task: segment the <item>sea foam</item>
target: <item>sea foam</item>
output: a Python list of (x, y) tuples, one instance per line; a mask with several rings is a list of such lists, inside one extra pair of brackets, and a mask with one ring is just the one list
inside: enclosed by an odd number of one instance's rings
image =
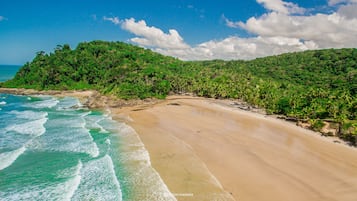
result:
[(44, 97), (45, 99), (43, 100), (32, 102), (26, 106), (39, 109), (44, 108), (52, 108), (56, 106), (60, 101), (55, 98), (52, 98)]
[(94, 158), (99, 156), (99, 150), (91, 135), (89, 131), (85, 126), (85, 122), (83, 118), (79, 114), (74, 113), (72, 114), (62, 115), (57, 117), (56, 119), (50, 119), (46, 124), (47, 134), (43, 136), (37, 140), (43, 146), (39, 147), (30, 147), (34, 149), (39, 149), (52, 151), (71, 152), (81, 153), (85, 153), (89, 155)]
[(126, 124), (122, 123), (123, 124), (117, 124), (120, 129), (118, 134), (124, 143), (121, 147), (119, 158), (120, 162), (130, 166), (130, 168), (125, 175), (127, 178), (126, 184), (130, 186), (135, 186), (135, 189), (141, 189), (134, 192), (136, 200), (149, 201), (153, 200), (162, 201), (175, 201), (176, 199), (170, 191), (157, 172), (151, 165), (150, 158), (149, 154), (144, 145), (141, 141), (135, 130)]
[(107, 118), (107, 117), (100, 116), (96, 115), (87, 115), (89, 116), (85, 116), (86, 126), (87, 129), (94, 129), (99, 130), (100, 133), (109, 133), (101, 124), (101, 122)]
[(75, 171), (66, 181), (59, 183), (51, 183), (53, 184), (46, 183), (25, 187), (10, 190), (6, 191), (0, 191), (0, 201), (36, 201), (40, 200), (53, 201), (69, 201), (73, 200), (72, 197), (74, 193), (77, 189), (81, 181), (81, 177), (80, 173), (82, 168), (82, 164), (79, 160), (78, 166), (77, 164)]
[(10, 125), (4, 129), (8, 132), (9, 131), (14, 131), (20, 134), (32, 135), (37, 137), (40, 136), (46, 132), (46, 127), (45, 129), (44, 125), (48, 119), (49, 118), (44, 118), (36, 120), (27, 122), (20, 124), (16, 124)]
[(83, 166), (82, 162), (80, 161), (79, 161), (75, 171), (75, 173), (74, 177), (67, 182), (66, 183), (70, 184), (66, 186), (68, 186), (66, 195), (64, 199), (65, 200), (71, 200), (75, 192), (78, 188), (80, 184), (81, 180), (81, 176), (80, 173)]
[(16, 116), (16, 118), (31, 120), (43, 119), (48, 116), (48, 113), (46, 112), (40, 112), (29, 110), (21, 111), (13, 110), (8, 113)]
[(65, 97), (61, 99), (60, 98), (58, 104), (56, 106), (58, 110), (71, 110), (76, 109), (84, 107), (83, 106), (77, 98), (67, 97)]
[(119, 182), (116, 177), (112, 160), (109, 155), (105, 155), (104, 157), (97, 159), (84, 163), (80, 173), (82, 179), (79, 185), (72, 198), (73, 201), (88, 200), (105, 201), (109, 200), (114, 201), (122, 201), (122, 194)]
[(23, 146), (18, 149), (11, 151), (3, 153), (0, 153), (0, 162), (1, 160), (0, 166), (0, 170), (4, 169), (10, 166), (20, 155), (24, 153), (26, 149), (25, 146)]

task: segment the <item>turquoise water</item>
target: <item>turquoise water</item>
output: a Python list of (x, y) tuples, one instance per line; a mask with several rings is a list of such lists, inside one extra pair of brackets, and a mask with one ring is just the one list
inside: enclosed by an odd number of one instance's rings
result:
[(155, 170), (151, 167), (149, 155), (135, 131), (126, 125), (112, 120), (110, 116), (97, 111), (92, 111), (82, 107), (78, 100), (70, 97), (62, 98), (56, 98), (49, 96), (20, 96), (5, 94), (0, 94), (0, 200), (4, 201), (73, 200), (108, 200), (112, 201), (129, 200), (175, 200)]
[(21, 66), (7, 65), (0, 65), (0, 82), (3, 82), (7, 80), (12, 79)]

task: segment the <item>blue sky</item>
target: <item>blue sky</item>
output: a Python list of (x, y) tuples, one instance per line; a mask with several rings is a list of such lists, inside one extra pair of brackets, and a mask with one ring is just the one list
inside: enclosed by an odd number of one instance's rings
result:
[(0, 64), (23, 64), (33, 58), (37, 52), (43, 50), (50, 53), (58, 44), (70, 44), (73, 49), (79, 42), (97, 40), (122, 41), (153, 49), (155, 51), (187, 60), (202, 59), (247, 59), (286, 52), (335, 47), (357, 47), (357, 11), (357, 0), (294, 0), (290, 1), (278, 0), (171, 0), (135, 0), (131, 1), (99, 0), (63, 0), (59, 1), (41, 0), (0, 0)]

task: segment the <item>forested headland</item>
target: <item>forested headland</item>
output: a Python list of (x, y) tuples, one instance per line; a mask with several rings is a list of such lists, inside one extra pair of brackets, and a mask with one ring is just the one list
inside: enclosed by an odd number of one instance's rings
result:
[(170, 93), (174, 94), (191, 93), (198, 96), (216, 98), (227, 98), (243, 100), (253, 106), (263, 108), (270, 114), (280, 114), (292, 119), (309, 124), (312, 129), (319, 131), (328, 123), (330, 128), (335, 128), (336, 133), (324, 133), (338, 136), (355, 144), (357, 133), (357, 49), (329, 49), (290, 53), (247, 61), (225, 61), (221, 60), (205, 61), (182, 61), (172, 57), (164, 56), (146, 49), (120, 42), (93, 41), (80, 43), (75, 49), (71, 49), (69, 45), (60, 45), (56, 47), (53, 53), (38, 52), (33, 61), (25, 64), (12, 80), (0, 84), (1, 87), (18, 88), (31, 88), (39, 90), (72, 90), (93, 89), (107, 95), (114, 95), (119, 98), (126, 99), (164, 98)]

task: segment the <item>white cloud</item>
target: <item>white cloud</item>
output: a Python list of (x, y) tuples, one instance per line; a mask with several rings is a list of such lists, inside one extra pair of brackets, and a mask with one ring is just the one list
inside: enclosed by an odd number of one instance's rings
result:
[(356, 5), (350, 5), (342, 6), (338, 11), (331, 14), (318, 14), (306, 16), (294, 16), (281, 13), (273, 12), (265, 14), (257, 18), (253, 17), (244, 22), (234, 22), (242, 28), (250, 32), (260, 36), (267, 37), (278, 36), (290, 38), (297, 38), (306, 41), (312, 41), (317, 44), (319, 48), (340, 47), (357, 47), (357, 41), (357, 20), (355, 12)]
[(246, 38), (234, 37), (229, 37), (225, 39), (218, 41), (210, 41), (202, 43), (196, 46), (185, 49), (179, 50), (180, 51), (169, 49), (156, 49), (154, 50), (162, 54), (174, 56), (184, 60), (199, 60), (222, 59), (228, 60), (245, 59), (253, 59), (258, 57), (262, 57), (270, 55), (274, 55), (289, 52), (300, 51), (307, 50), (312, 48), (316, 48), (316, 44), (311, 41), (307, 41), (303, 42), (298, 39), (294, 38), (276, 37), (259, 37)]
[(136, 21), (134, 18), (126, 19), (122, 21), (115, 17), (113, 18), (104, 18), (104, 20), (108, 20), (117, 25), (121, 24), (121, 28), (130, 32), (134, 34), (139, 37), (132, 38), (131, 41), (138, 44), (142, 46), (154, 48), (175, 49), (184, 49), (190, 47), (183, 40), (183, 39), (176, 30), (172, 29), (169, 30), (169, 33), (165, 33), (160, 29), (152, 26), (148, 26), (144, 20)]
[(342, 16), (347, 18), (348, 19), (352, 19), (357, 18), (357, 4), (352, 4), (348, 5), (343, 5), (338, 9), (338, 13)]
[(251, 17), (245, 22), (239, 21), (235, 22), (228, 19), (223, 15), (222, 17), (228, 27), (235, 28), (240, 28), (256, 35), (256, 37), (244, 38), (234, 37), (230, 37), (221, 41), (212, 41), (198, 45), (202, 49), (204, 47), (206, 53), (204, 58), (210, 57), (228, 59), (232, 58), (247, 59), (289, 52), (323, 48), (334, 48), (357, 47), (357, 17), (357, 4), (352, 3), (357, 0), (349, 0), (348, 4), (342, 4), (337, 7), (337, 11), (330, 14), (323, 14), (319, 13), (312, 15), (293, 15), (297, 13), (291, 9), (300, 11), (306, 10), (297, 6), (280, 0), (257, 0), (257, 2), (263, 4), (270, 12), (264, 14), (259, 17)]
[(321, 13), (306, 15), (301, 14), (305, 9), (291, 3), (280, 0), (256, 0), (267, 8), (268, 12), (258, 17), (251, 17), (245, 22), (239, 21), (235, 22), (226, 18), (223, 14), (222, 17), (228, 27), (242, 29), (255, 35), (255, 36), (246, 38), (234, 36), (219, 40), (212, 40), (193, 46), (188, 45), (176, 30), (172, 29), (167, 33), (156, 27), (152, 26), (148, 26), (144, 20), (137, 21), (133, 18), (120, 20), (116, 17), (103, 19), (118, 25), (123, 29), (137, 36), (129, 40), (139, 45), (150, 48), (156, 52), (186, 60), (226, 59), (224, 60), (250, 59), (289, 52), (292, 52), (323, 48), (334, 48), (357, 47), (357, 12), (357, 4), (353, 4), (354, 0), (349, 0), (347, 4), (340, 4), (343, 0), (330, 0), (329, 3), (337, 3), (335, 7), (335, 12), (328, 14)]
[(104, 16), (103, 19), (103, 20), (112, 22), (113, 23), (116, 25), (117, 25), (121, 24), (121, 20), (117, 17), (108, 17)]
[(8, 18), (3, 17), (5, 16), (0, 16), (0, 21), (3, 21), (7, 19)]
[(328, 0), (328, 4), (329, 6), (333, 6), (339, 4), (350, 4), (357, 3), (357, 0)]
[(257, 2), (261, 4), (267, 9), (275, 12), (287, 14), (301, 14), (305, 12), (305, 9), (300, 7), (296, 4), (289, 2), (285, 2), (281, 0), (257, 0)]
[(223, 15), (222, 16), (223, 21), (224, 20), (226, 25), (231, 28), (239, 28), (240, 26), (240, 22), (234, 22), (230, 20)]

